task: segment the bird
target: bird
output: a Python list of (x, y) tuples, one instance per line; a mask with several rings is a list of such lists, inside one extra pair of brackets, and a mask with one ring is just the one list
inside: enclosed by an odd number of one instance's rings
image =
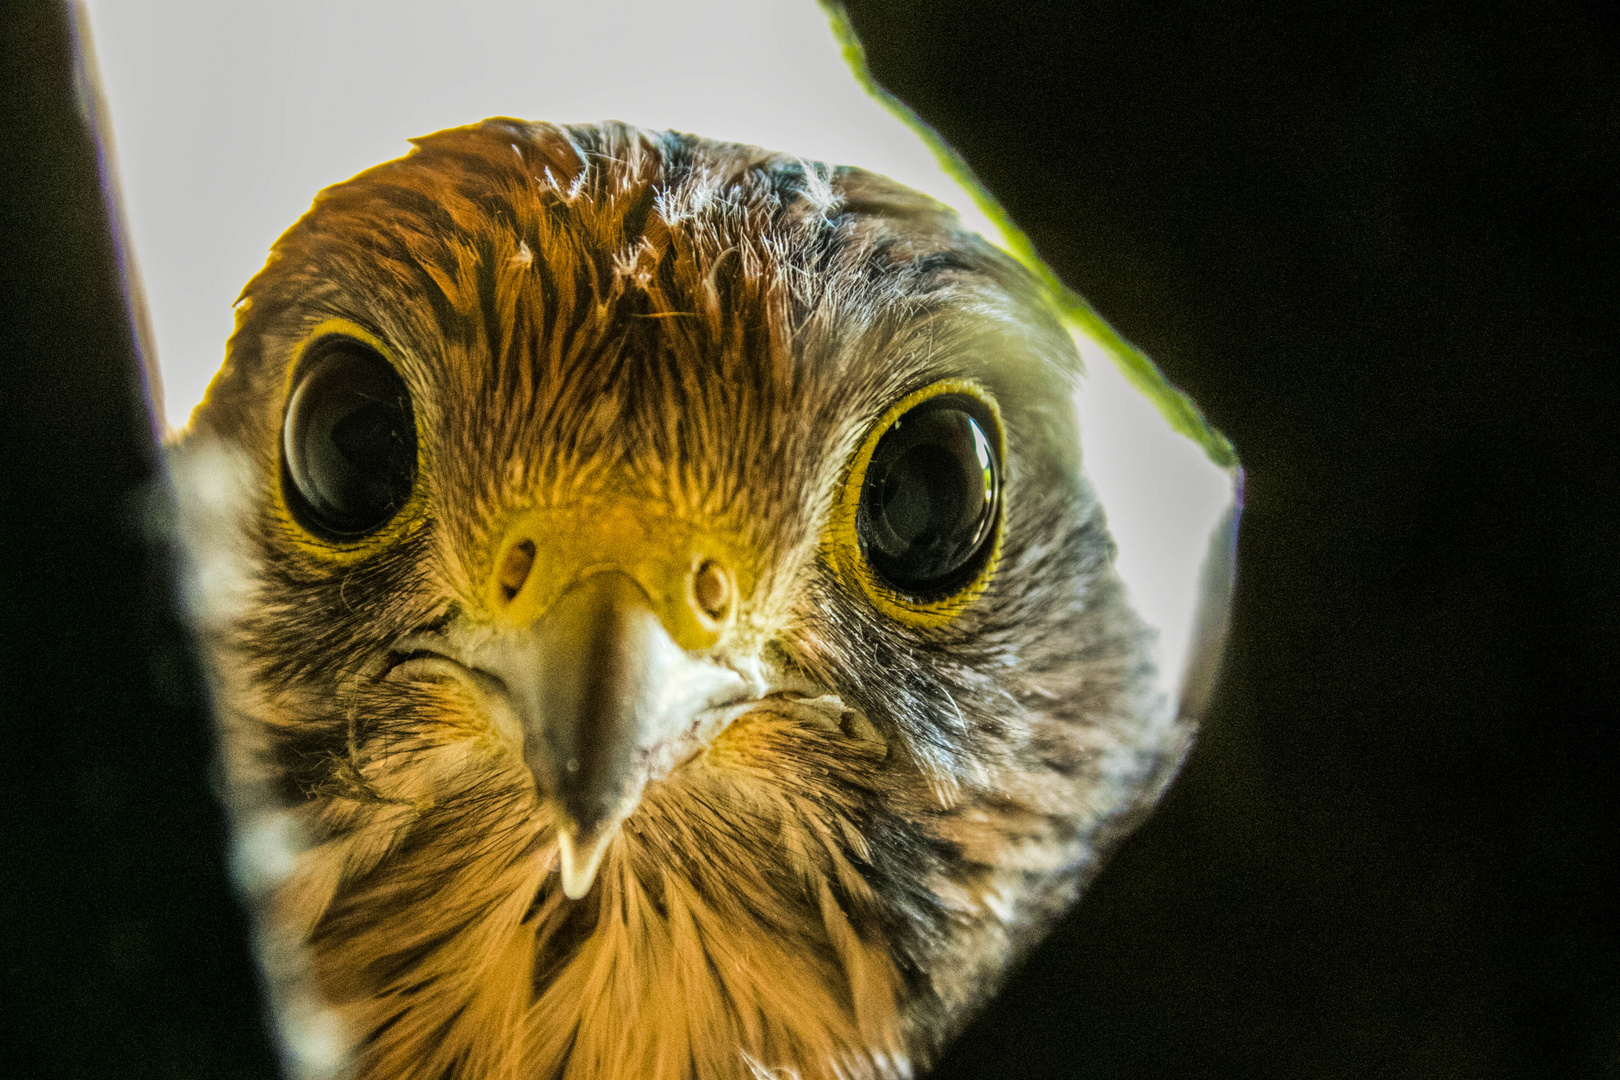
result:
[(1191, 723), (1157, 685), (1151, 633), (1119, 578), (1105, 512), (1086, 476), (1073, 401), (1083, 364), (1044, 284), (937, 201), (874, 173), (677, 132), (497, 118), (415, 139), (408, 154), (323, 190), (242, 291), (224, 362), (171, 455), (216, 473), (220, 596), (205, 632), (232, 790), (296, 834), (256, 909), (267, 955), (294, 955), (310, 997), (338, 1023), (353, 1076), (383, 1078), (888, 1078), (920, 1075), (1076, 898), (1114, 844), (1148, 811), (1185, 754)]

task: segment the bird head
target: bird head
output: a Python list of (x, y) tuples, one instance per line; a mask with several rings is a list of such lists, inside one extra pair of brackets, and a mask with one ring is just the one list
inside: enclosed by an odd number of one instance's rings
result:
[(417, 140), (413, 152), (324, 191), (244, 290), (226, 360), (177, 450), (180, 458), (229, 462), (241, 494), (230, 522), (241, 587), (210, 639), (237, 784), (300, 825), (305, 841), (273, 892), (267, 923), (307, 945), (314, 985), (352, 1031), (364, 1076), (745, 1076), (786, 1066), (807, 1077), (902, 1075), (930, 1057), (1024, 947), (1071, 901), (1102, 850), (1175, 764), (1184, 735), (1153, 688), (1144, 630), (1125, 601), (1102, 512), (1083, 476), (1073, 399), (1081, 362), (1034, 278), (936, 202), (879, 176), (679, 134), (494, 120)]

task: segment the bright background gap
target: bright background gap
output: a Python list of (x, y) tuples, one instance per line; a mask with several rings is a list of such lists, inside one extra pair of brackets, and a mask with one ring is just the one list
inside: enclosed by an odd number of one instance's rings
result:
[(150, 309), (169, 425), (182, 427), (222, 359), (236, 293), (262, 265), (271, 242), (306, 210), (317, 190), (409, 150), (406, 139), (496, 115), (571, 123), (611, 119), (753, 144), (835, 164), (859, 164), (966, 209), (973, 228), (990, 230), (917, 136), (864, 93), (845, 64), (822, 11), (812, 0), (708, 0), (700, 5), (624, 0), (580, 4), (488, 0), (462, 4), (295, 0), (272, 4), (220, 3), (216, 0), (86, 0), (112, 121), (122, 192)]

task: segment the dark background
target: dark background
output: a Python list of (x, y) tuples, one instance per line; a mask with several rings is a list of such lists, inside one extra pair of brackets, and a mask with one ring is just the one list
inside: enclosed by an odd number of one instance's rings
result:
[[(1197, 399), (1242, 455), (1249, 477), (1232, 645), (1211, 721), (1169, 798), (938, 1071), (945, 1077), (1620, 1077), (1620, 754), (1620, 484), (1615, 365), (1620, 224), (1620, 49), (1596, 4), (969, 3), (964, 0), (867, 0), (850, 5), (876, 77), (954, 143), (1062, 276)], [(0, 1070), (50, 1076), (268, 1076), (269, 1060), (238, 916), (226, 889), (219, 818), (207, 781), (209, 743), (192, 661), (167, 601), (168, 554), (136, 495), (153, 462), (89, 147), (73, 108), (60, 11), (44, 0), (6, 0), (0, 40), (0, 289)]]
[(0, 1), (0, 688), (0, 1076), (124, 1080), (269, 1080), (275, 1072), (244, 925), (225, 874), (222, 812), (211, 788), (212, 742), (194, 659), (174, 610), (172, 552), (163, 538), (163, 501), (152, 485), (156, 456), (91, 140), (75, 101), (66, 7), (57, 0)]

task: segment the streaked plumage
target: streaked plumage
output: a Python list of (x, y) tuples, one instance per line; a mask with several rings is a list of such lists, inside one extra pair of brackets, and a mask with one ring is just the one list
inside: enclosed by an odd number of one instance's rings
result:
[[(1153, 685), (1146, 638), (1111, 568), (1112, 542), (1082, 472), (1072, 404), (1079, 356), (1028, 274), (931, 200), (871, 174), (687, 136), (612, 125), (563, 127), (497, 120), (420, 139), (412, 153), (323, 192), (244, 292), (226, 362), (178, 449), (180, 460), (226, 462), (240, 474), (238, 603), (211, 636), (233, 771), (243, 791), (299, 821), (307, 843), (265, 906), (271, 940), (307, 939), (311, 983), (352, 1033), (363, 1078), (908, 1076), (929, 1061), (1029, 943), (1072, 901), (1106, 846), (1147, 805), (1178, 759), (1186, 735)], [(573, 854), (577, 901), (560, 887), (558, 755), (541, 748), (507, 658), (494, 682), (480, 662), (591, 589), (622, 580), (690, 654), (749, 691), (636, 757), (594, 879)], [(898, 402), (934, 386), (984, 402), (1003, 439), (997, 545), (972, 585), (938, 601), (893, 600), (856, 561), (850, 473)], [(302, 349), (336, 335), (366, 343), (396, 367), (413, 403), (419, 458), (408, 503), (371, 535), (323, 539), (290, 505), (281, 427)], [(723, 568), (715, 623), (675, 624), (688, 610), (658, 590), (711, 563)]]

